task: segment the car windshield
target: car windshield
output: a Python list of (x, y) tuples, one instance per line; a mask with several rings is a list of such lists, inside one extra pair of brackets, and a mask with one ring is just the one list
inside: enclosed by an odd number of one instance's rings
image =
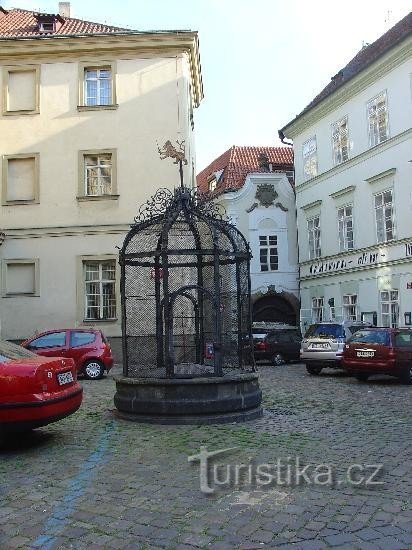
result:
[(10, 343), (11, 342), (0, 341), (0, 362), (8, 362), (14, 360), (22, 359), (27, 358), (37, 357), (37, 355), (26, 349), (20, 346)]
[(382, 330), (381, 331), (375, 330), (361, 330), (353, 334), (349, 340), (350, 343), (364, 343), (368, 344), (389, 345), (389, 332)]
[(305, 335), (305, 338), (315, 337), (322, 338), (344, 338), (345, 336), (344, 329), (342, 325), (336, 324), (314, 324), (309, 327)]

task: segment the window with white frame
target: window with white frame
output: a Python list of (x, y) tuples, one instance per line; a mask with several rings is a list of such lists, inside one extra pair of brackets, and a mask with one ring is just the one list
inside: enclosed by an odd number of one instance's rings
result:
[(350, 250), (354, 248), (353, 229), (353, 205), (351, 204), (338, 208), (338, 223), (339, 245), (340, 251)]
[(316, 136), (314, 136), (304, 142), (302, 147), (303, 161), (303, 172), (305, 180), (315, 177), (318, 173), (317, 150), (317, 145)]
[(381, 318), (382, 326), (395, 328), (399, 326), (399, 290), (386, 290), (380, 292), (381, 308)]
[(394, 231), (395, 230), (394, 223), (393, 193), (391, 189), (390, 189), (374, 195), (374, 202), (376, 225), (377, 239), (377, 243), (389, 241), (395, 238)]
[(87, 67), (84, 71), (84, 105), (89, 106), (110, 105), (113, 103), (112, 94), (112, 69), (111, 65), (106, 67)]
[(321, 298), (312, 298), (312, 322), (315, 323), (322, 322), (324, 319), (324, 297), (319, 297)]
[(277, 236), (272, 235), (268, 236), (263, 236), (259, 236), (260, 260), (260, 269), (262, 272), (271, 271), (277, 271), (279, 262), (278, 257), (278, 243)]
[(389, 137), (388, 115), (387, 100), (387, 96), (386, 91), (382, 91), (379, 95), (372, 99), (367, 104), (367, 109), (369, 133), (369, 141), (371, 147), (376, 145), (388, 139)]
[(319, 215), (307, 220), (308, 228), (309, 252), (309, 258), (312, 259), (317, 258), (321, 256), (320, 226), (320, 217)]
[(348, 294), (343, 296), (343, 316), (345, 320), (352, 321), (357, 321), (357, 294)]
[(105, 261), (83, 261), (84, 272), (85, 292), (85, 320), (110, 320), (116, 318), (116, 264), (115, 260), (109, 260)]
[(348, 160), (349, 156), (348, 139), (348, 119), (345, 115), (345, 117), (333, 124), (332, 125), (332, 140), (333, 154), (334, 164), (337, 165)]
[(85, 174), (84, 178), (85, 184), (85, 196), (91, 196), (110, 195), (112, 192), (112, 153), (104, 153), (100, 154), (88, 154), (84, 155), (84, 166)]

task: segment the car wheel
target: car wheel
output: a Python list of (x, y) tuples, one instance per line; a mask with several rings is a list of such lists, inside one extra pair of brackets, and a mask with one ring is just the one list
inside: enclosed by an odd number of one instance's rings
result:
[(273, 365), (276, 366), (280, 366), (284, 364), (285, 364), (286, 361), (281, 353), (277, 353), (273, 356), (272, 361)]
[(355, 375), (355, 377), (358, 381), (365, 382), (368, 380), (369, 376), (369, 375), (364, 373), (360, 373), (360, 374)]
[(401, 381), (406, 384), (412, 384), (412, 366), (408, 367), (401, 376)]
[(100, 361), (96, 360), (90, 360), (86, 362), (83, 370), (86, 378), (90, 380), (95, 380), (100, 379), (103, 377), (104, 373), (104, 367), (102, 363)]
[(306, 365), (306, 369), (309, 374), (314, 375), (319, 375), (322, 370), (322, 367), (318, 366), (314, 366)]

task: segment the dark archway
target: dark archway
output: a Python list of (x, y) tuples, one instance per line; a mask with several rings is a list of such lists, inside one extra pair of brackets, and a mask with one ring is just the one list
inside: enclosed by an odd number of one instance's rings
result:
[(253, 305), (252, 321), (257, 322), (257, 321), (274, 322), (278, 322), (296, 326), (297, 320), (296, 311), (289, 301), (280, 295), (267, 295), (256, 300)]

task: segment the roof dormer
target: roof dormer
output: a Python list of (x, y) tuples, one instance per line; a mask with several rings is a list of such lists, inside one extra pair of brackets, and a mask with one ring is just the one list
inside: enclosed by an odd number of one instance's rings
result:
[(38, 27), (38, 32), (41, 34), (52, 34), (58, 31), (65, 20), (59, 15), (43, 13), (35, 13), (34, 15), (36, 19)]

